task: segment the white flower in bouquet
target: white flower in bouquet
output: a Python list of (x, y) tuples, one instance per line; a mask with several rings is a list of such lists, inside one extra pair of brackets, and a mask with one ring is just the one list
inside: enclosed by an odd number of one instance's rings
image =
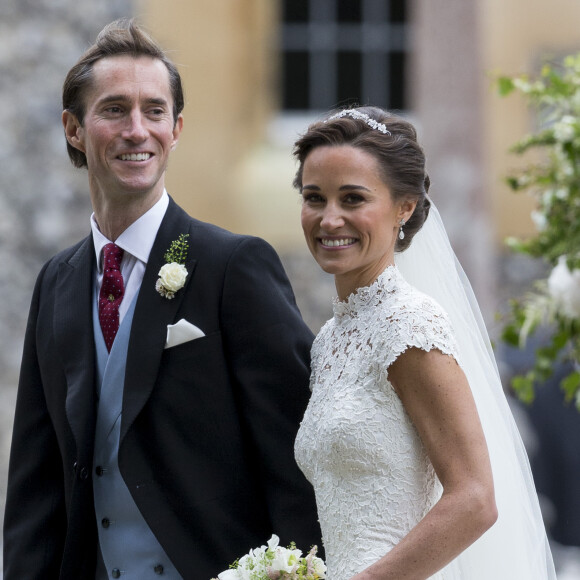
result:
[(576, 269), (570, 271), (567, 265), (565, 256), (560, 256), (557, 264), (553, 269), (548, 279), (548, 287), (550, 294), (556, 303), (558, 309), (564, 316), (574, 319), (580, 319), (580, 270)]
[(248, 554), (244, 555), (227, 570), (218, 575), (218, 580), (320, 580), (325, 578), (326, 566), (321, 558), (316, 557), (317, 549), (315, 545), (304, 558), (301, 551), (293, 543), (287, 548), (279, 547), (279, 537), (273, 534), (267, 545), (250, 550)]

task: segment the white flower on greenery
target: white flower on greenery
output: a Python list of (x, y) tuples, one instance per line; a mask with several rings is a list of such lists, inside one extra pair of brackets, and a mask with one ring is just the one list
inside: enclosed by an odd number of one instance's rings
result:
[(556, 179), (560, 182), (565, 182), (569, 180), (569, 178), (573, 176), (575, 170), (573, 165), (566, 159), (564, 162), (562, 162), (555, 167), (555, 175)]
[(530, 176), (527, 174), (523, 174), (517, 178), (517, 183), (520, 188), (524, 188), (528, 186), (530, 183)]
[(274, 552), (274, 558), (269, 566), (273, 571), (277, 571), (291, 573), (298, 567), (299, 561), (302, 554), (301, 550), (297, 549), (287, 549), (278, 547)]
[[(564, 257), (557, 260), (546, 284), (540, 283), (537, 292), (531, 293), (526, 299), (513, 301), (512, 316), (506, 327), (505, 340), (511, 344), (534, 333), (540, 320), (552, 321), (555, 327), (555, 335), (549, 352), (538, 353), (533, 366), (525, 375), (516, 377), (512, 384), (520, 397), (529, 400), (533, 394), (535, 383), (543, 380), (547, 358), (556, 361), (562, 355), (570, 357), (580, 365), (580, 246), (577, 237), (566, 235), (570, 223), (580, 223), (580, 193), (577, 186), (578, 168), (577, 160), (580, 153), (580, 52), (565, 58), (561, 64), (544, 64), (541, 73), (532, 78), (526, 75), (502, 78), (499, 86), (501, 94), (508, 94), (515, 90), (524, 94), (525, 100), (536, 109), (536, 130), (518, 141), (514, 150), (519, 155), (540, 149), (544, 154), (530, 165), (510, 176), (508, 182), (514, 190), (527, 190), (536, 198), (538, 211), (533, 213), (532, 218), (537, 227), (536, 233), (527, 240), (509, 239), (509, 246), (536, 258), (546, 257), (551, 261), (565, 253), (576, 258), (574, 270), (570, 271)], [(580, 412), (580, 387), (575, 370), (563, 379), (568, 399), (575, 399)]]
[(279, 543), (279, 537), (275, 534), (274, 533), (270, 539), (267, 543), (270, 550), (274, 550), (278, 547)]
[(576, 319), (580, 319), (580, 270), (576, 269), (570, 271), (567, 265), (565, 256), (560, 256), (557, 264), (553, 269), (548, 279), (548, 287), (550, 294), (554, 300), (559, 311), (566, 317)]
[(188, 273), (186, 268), (184, 265), (173, 262), (162, 266), (158, 274), (159, 278), (156, 284), (157, 291), (163, 296), (167, 298), (173, 298), (175, 293), (183, 287)]
[[(323, 560), (319, 558), (313, 556), (310, 561), (311, 563), (309, 569), (316, 575), (320, 578), (325, 578), (326, 569), (327, 569), (325, 564)], [(306, 560), (309, 560), (308, 556)]]
[(564, 115), (561, 119), (554, 124), (553, 130), (554, 138), (558, 141), (566, 143), (572, 141), (576, 134), (577, 128), (576, 119), (569, 115)]
[(514, 87), (518, 89), (524, 93), (528, 93), (531, 89), (531, 83), (523, 78), (519, 77), (512, 79)]
[(547, 222), (546, 216), (540, 211), (531, 211), (531, 218), (535, 225), (538, 231), (542, 231), (546, 228)]

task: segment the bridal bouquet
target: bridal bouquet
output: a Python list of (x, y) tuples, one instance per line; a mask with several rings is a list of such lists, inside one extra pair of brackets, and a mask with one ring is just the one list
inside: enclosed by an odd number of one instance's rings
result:
[(315, 545), (306, 556), (302, 556), (302, 552), (293, 543), (287, 548), (279, 547), (279, 537), (274, 534), (268, 542), (268, 546), (263, 546), (251, 550), (231, 565), (229, 569), (219, 574), (217, 580), (317, 580), (325, 578), (326, 567), (323, 560), (316, 556), (317, 549)]

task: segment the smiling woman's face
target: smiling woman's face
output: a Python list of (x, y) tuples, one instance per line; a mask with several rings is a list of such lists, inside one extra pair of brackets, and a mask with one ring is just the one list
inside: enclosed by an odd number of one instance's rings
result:
[(303, 198), (301, 221), (307, 244), (314, 258), (323, 270), (335, 275), (339, 295), (353, 292), (357, 288), (370, 285), (387, 266), (394, 263), (394, 250), (400, 219), (406, 219), (411, 215), (414, 205), (408, 207), (406, 202), (394, 202), (388, 187), (381, 178), (378, 162), (372, 155), (360, 149), (348, 145), (316, 147), (304, 160), (301, 192)]

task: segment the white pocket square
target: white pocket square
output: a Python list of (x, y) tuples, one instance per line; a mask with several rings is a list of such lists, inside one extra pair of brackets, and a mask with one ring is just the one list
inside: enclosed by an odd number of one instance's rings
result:
[(165, 346), (164, 348), (170, 348), (189, 341), (205, 336), (204, 332), (196, 326), (192, 324), (184, 319), (180, 319), (176, 324), (167, 326), (167, 336)]

